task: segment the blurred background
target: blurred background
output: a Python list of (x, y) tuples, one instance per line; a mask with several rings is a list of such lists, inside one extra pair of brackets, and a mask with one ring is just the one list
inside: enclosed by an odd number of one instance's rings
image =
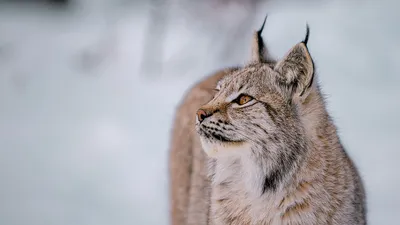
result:
[(167, 159), (170, 131), (175, 108), (189, 88), (200, 79), (223, 67), (244, 64), (250, 55), (251, 32), (259, 28), (266, 13), (269, 17), (263, 35), (274, 57), (280, 58), (295, 44), (304, 38), (306, 21), (311, 25), (309, 48), (315, 62), (320, 82), (328, 100), (328, 108), (338, 127), (342, 141), (359, 168), (366, 185), (370, 224), (398, 224), (400, 193), (399, 158), (400, 116), (400, 26), (399, 2), (383, 0), (338, 1), (328, 0), (291, 1), (265, 0), (153, 0), (145, 1), (123, 0), (0, 0), (0, 225), (108, 225), (113, 224), (168, 225), (168, 192)]

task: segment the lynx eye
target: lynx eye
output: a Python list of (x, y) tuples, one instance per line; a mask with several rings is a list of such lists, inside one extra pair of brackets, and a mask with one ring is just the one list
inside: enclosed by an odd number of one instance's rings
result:
[(253, 101), (253, 97), (252, 97), (248, 95), (242, 94), (237, 97), (239, 98), (237, 98), (233, 101), (239, 105), (243, 105), (251, 101), (252, 99)]

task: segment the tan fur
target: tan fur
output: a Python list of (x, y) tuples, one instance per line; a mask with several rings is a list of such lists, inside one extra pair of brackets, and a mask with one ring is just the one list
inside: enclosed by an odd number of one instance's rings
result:
[[(220, 225), (308, 224), (312, 225), (327, 224), (338, 225), (357, 224), (361, 225), (366, 224), (366, 212), (364, 187), (356, 168), (341, 144), (335, 126), (328, 113), (316, 78), (313, 61), (307, 48), (308, 32), (305, 41), (297, 44), (279, 61), (268, 59), (263, 56), (253, 57), (249, 65), (223, 74), (215, 75), (194, 87), (187, 95), (177, 112), (173, 133), (170, 162), (171, 194), (171, 216), (173, 225), (184, 224), (211, 224)], [(256, 41), (252, 51), (263, 55), (265, 47), (262, 41)], [(253, 99), (243, 105), (237, 104), (242, 93)], [(214, 96), (211, 90), (216, 86), (220, 89)], [(195, 121), (196, 107), (200, 108)], [(262, 39), (259, 31), (255, 37)], [(207, 157), (210, 164), (206, 167)], [(200, 107), (200, 103), (209, 101)], [(220, 78), (218, 85), (214, 84)]]
[(209, 197), (208, 188), (210, 184), (207, 175), (207, 161), (206, 156), (200, 144), (198, 136), (195, 132), (194, 128), (195, 122), (195, 113), (200, 106), (212, 99), (215, 93), (214, 89), (218, 80), (231, 71), (237, 68), (230, 68), (216, 72), (194, 86), (190, 89), (177, 109), (172, 134), (169, 159), (170, 189), (170, 202), (171, 224), (174, 225), (195, 224), (199, 225), (203, 224), (207, 224), (207, 218), (209, 207)]

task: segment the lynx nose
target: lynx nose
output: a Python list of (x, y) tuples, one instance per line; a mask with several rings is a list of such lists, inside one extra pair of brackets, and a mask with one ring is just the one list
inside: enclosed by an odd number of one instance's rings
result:
[(203, 109), (199, 109), (196, 114), (197, 114), (198, 121), (201, 122), (206, 118), (212, 115), (212, 113), (208, 113), (204, 110)]

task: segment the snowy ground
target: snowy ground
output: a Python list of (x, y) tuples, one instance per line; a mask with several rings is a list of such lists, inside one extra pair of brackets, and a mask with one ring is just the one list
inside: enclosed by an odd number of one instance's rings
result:
[[(251, 32), (259, 26), (265, 13), (259, 9), (256, 23), (249, 30), (248, 42), (236, 44), (245, 50), (241, 54), (222, 59), (214, 56), (218, 46), (210, 48), (217, 35), (193, 29), (187, 24), (191, 19), (176, 15), (172, 19), (166, 43), (164, 72), (154, 78), (138, 73), (148, 11), (133, 6), (128, 10), (109, 9), (105, 1), (86, 1), (79, 10), (56, 13), (41, 9), (24, 8), (0, 4), (0, 224), (9, 225), (37, 224), (50, 225), (168, 224), (168, 201), (167, 155), (170, 127), (175, 107), (188, 87), (205, 75), (224, 65), (243, 63), (247, 59)], [(342, 141), (357, 164), (364, 178), (368, 194), (369, 224), (398, 224), (400, 177), (396, 173), (400, 168), (397, 162), (400, 156), (398, 145), (400, 121), (396, 118), (400, 113), (400, 56), (400, 37), (398, 3), (386, 1), (323, 2), (294, 5), (290, 3), (267, 6), (270, 16), (264, 36), (276, 58), (282, 55), (293, 45), (303, 38), (306, 20), (311, 26), (310, 47), (324, 91), (329, 97), (329, 108), (339, 128)], [(237, 8), (234, 14), (227, 14), (225, 18), (231, 27), (237, 17)]]

